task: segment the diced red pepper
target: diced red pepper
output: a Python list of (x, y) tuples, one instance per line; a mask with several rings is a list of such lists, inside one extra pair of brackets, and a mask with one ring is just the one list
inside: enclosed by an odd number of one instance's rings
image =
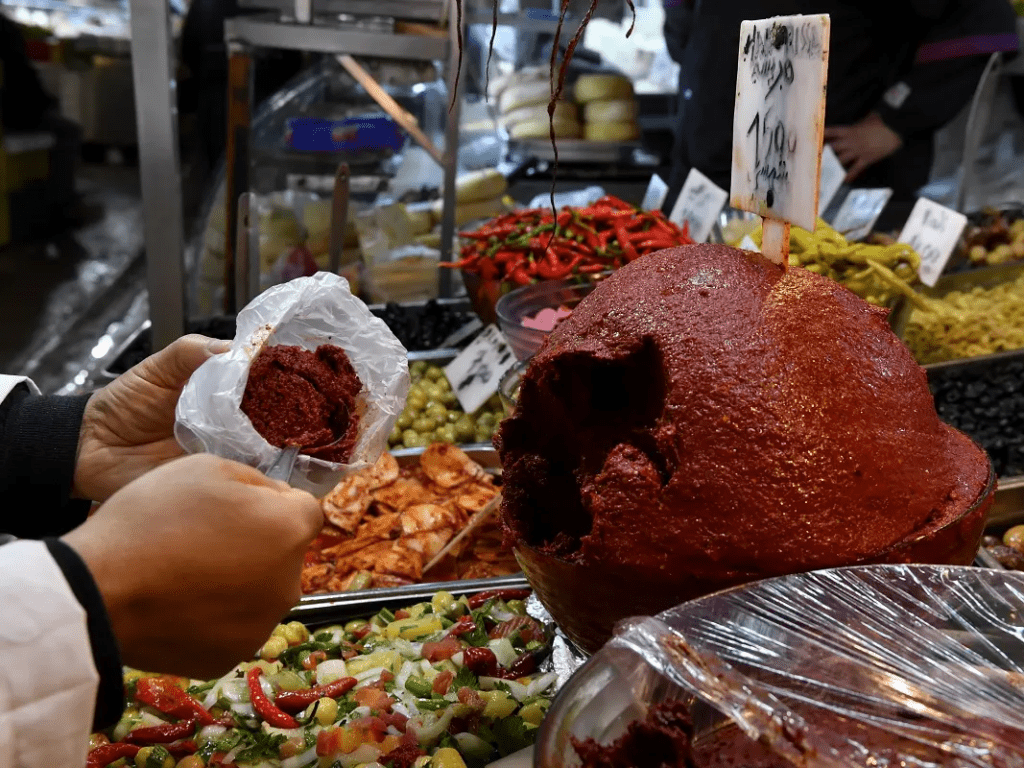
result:
[(495, 676), (498, 668), (496, 656), (490, 648), (482, 647), (468, 647), (463, 652), (464, 665), (468, 668), (475, 674), (485, 676)]
[(432, 692), (443, 695), (447, 693), (450, 686), (454, 678), (454, 674), (449, 670), (444, 670), (435, 677), (432, 683)]
[(526, 589), (518, 589), (508, 588), (482, 591), (468, 598), (468, 604), (471, 609), (477, 609), (481, 607), (489, 600), (494, 599), (498, 599), (506, 601), (511, 600), (524, 600), (530, 596), (532, 590)]
[(124, 738), (125, 742), (144, 746), (158, 744), (168, 744), (193, 734), (195, 730), (195, 721), (188, 720), (179, 722), (138, 728), (128, 733)]
[(111, 763), (122, 758), (134, 758), (141, 747), (137, 745), (120, 742), (103, 745), (95, 748), (88, 753), (87, 762), (87, 768), (105, 768)]

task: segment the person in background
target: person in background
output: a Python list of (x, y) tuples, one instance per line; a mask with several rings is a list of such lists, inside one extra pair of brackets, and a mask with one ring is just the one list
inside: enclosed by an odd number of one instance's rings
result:
[(671, 208), (691, 168), (698, 168), (724, 189), (730, 188), (733, 113), (741, 21), (778, 15), (827, 13), (832, 17), (825, 138), (847, 170), (846, 182), (860, 187), (892, 187), (894, 196), (878, 225), (883, 228), (900, 227), (932, 167), (934, 134), (970, 102), (991, 53), (1016, 51), (1018, 46), (1014, 14), (1006, 0), (893, 0), (889, 2), (852, 2), (848, 0), (777, 0), (768, 3), (749, 0), (666, 0), (665, 36), (670, 55), (680, 64), (679, 109), (667, 210)]
[[(123, 710), (122, 662), (135, 668), (193, 677), (217, 677), (259, 648), (275, 625), (299, 599), (302, 557), (324, 522), (317, 499), (244, 465), (207, 455), (184, 456), (172, 433), (176, 402), (190, 375), (224, 344), (196, 335), (183, 337), (90, 396), (44, 397), (24, 377), (0, 376), (0, 481), (6, 502), (0, 518), (0, 766), (84, 766), (90, 731), (114, 725)], [(102, 504), (90, 515), (93, 500)]]

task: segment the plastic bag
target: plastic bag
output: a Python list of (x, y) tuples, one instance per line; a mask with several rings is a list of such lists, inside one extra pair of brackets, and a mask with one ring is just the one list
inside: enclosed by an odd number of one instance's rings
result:
[(322, 272), (272, 287), (253, 300), (237, 316), (237, 332), (228, 352), (211, 358), (198, 369), (183, 390), (176, 409), (175, 436), (186, 452), (208, 452), (254, 466), (266, 472), (281, 450), (264, 440), (240, 408), (251, 363), (265, 345), (296, 345), (311, 351), (326, 343), (339, 345), (347, 354), (364, 387), (359, 397), (363, 406), (356, 443), (349, 464), (339, 464), (299, 455), (292, 477), (292, 484), (320, 496), (331, 490), (346, 472), (372, 465), (386, 448), (388, 436), (405, 404), (409, 386), (407, 352), (383, 321), (373, 315), (362, 301), (351, 294), (346, 279), (330, 273)]
[[(843, 766), (1024, 766), (1024, 575), (980, 568), (900, 565), (843, 568), (771, 579), (686, 603), (654, 617), (629, 620), (563, 691), (548, 717), (557, 720), (540, 740), (541, 766), (575, 764), (566, 732), (608, 743), (651, 705), (667, 698), (696, 697), (700, 704), (690, 711), (714, 710), (718, 719), (694, 716), (695, 744), (731, 720), (751, 739), (766, 745), (795, 765), (811, 768)], [(606, 703), (594, 702), (595, 684), (602, 690), (617, 688)]]

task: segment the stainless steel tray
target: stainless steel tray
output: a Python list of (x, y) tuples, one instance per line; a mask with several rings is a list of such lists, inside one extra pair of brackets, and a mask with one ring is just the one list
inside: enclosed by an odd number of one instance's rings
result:
[(1003, 528), (1024, 522), (1024, 477), (999, 478), (993, 505), (989, 512), (987, 519), (987, 526), (991, 528)]
[[(635, 152), (641, 148), (640, 142), (618, 142), (588, 141), (580, 139), (558, 139), (558, 161), (566, 163), (632, 164)], [(509, 142), (509, 150), (511, 154), (530, 157), (550, 162), (555, 160), (554, 150), (549, 140), (545, 139), (515, 140)]]

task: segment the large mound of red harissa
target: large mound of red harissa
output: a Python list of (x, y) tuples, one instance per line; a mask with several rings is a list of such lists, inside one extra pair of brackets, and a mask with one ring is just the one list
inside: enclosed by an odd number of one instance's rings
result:
[(938, 419), (923, 370), (888, 326), (887, 315), (832, 281), (802, 269), (784, 270), (756, 254), (714, 244), (669, 249), (633, 262), (604, 281), (551, 335), (523, 378), (515, 415), (503, 423), (496, 439), (504, 471), (503, 519), (511, 541), (567, 563), (611, 567), (616, 574), (636, 575), (638, 584), (693, 583), (707, 574), (715, 584), (832, 566), (904, 558), (888, 554), (903, 543), (941, 529), (984, 495), (990, 481), (988, 459), (980, 448)]

